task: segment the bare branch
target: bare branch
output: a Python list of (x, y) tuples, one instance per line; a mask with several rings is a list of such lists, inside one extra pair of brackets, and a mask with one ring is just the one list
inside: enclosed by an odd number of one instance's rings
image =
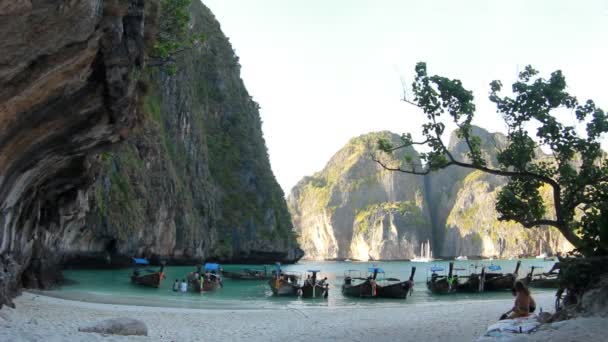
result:
[(421, 171), (416, 171), (416, 169), (415, 164), (411, 164), (413, 169), (409, 170), (403, 169), (400, 167), (392, 167), (387, 165), (381, 161), (373, 155), (371, 155), (371, 159), (375, 162), (377, 163), (386, 170), (389, 171), (393, 171), (410, 174), (419, 175), (426, 175), (430, 173), (431, 169), (427, 167), (427, 168), (422, 167), (422, 165), (420, 166), (424, 169)]

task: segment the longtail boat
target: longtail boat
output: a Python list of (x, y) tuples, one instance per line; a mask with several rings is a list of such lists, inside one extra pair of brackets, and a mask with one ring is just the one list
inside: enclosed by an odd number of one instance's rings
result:
[(321, 270), (308, 270), (309, 273), (311, 273), (304, 282), (300, 289), (302, 298), (319, 298), (317, 297), (328, 298), (328, 292), (329, 284), (325, 283), (327, 278), (325, 278), (319, 281), (317, 279), (317, 274)]
[(518, 272), (521, 265), (521, 261), (518, 261), (514, 272), (505, 274), (496, 272), (501, 270), (501, 267), (497, 265), (491, 265), (487, 268), (492, 272), (485, 274), (485, 280), (483, 288), (484, 291), (492, 291), (511, 290), (514, 286), (515, 282), (517, 278)]
[(134, 264), (134, 268), (132, 273), (130, 277), (132, 282), (139, 285), (158, 288), (160, 285), (162, 280), (165, 279), (164, 270), (164, 263), (161, 263), (161, 267), (158, 271), (147, 268), (143, 268), (149, 265), (149, 261), (144, 258), (132, 258)]
[(272, 279), (272, 275), (268, 273), (265, 265), (263, 269), (245, 268), (241, 271), (232, 271), (222, 270), (222, 277), (238, 280), (263, 280)]
[(345, 272), (344, 283), (342, 286), (342, 291), (343, 295), (348, 296), (365, 298), (376, 297), (378, 296), (377, 289), (377, 284), (376, 280), (378, 273), (383, 273), (384, 271), (380, 268), (374, 267), (369, 269), (372, 275), (365, 278), (361, 277), (360, 271), (354, 270), (348, 270)]
[(410, 292), (414, 285), (414, 281), (413, 281), (416, 269), (416, 267), (412, 267), (410, 276), (408, 280), (402, 281), (396, 278), (386, 278), (381, 281), (377, 285), (377, 293), (378, 297), (389, 298), (396, 298), (405, 299)]
[(559, 288), (559, 284), (558, 273), (554, 272), (534, 274), (534, 270), (543, 267), (536, 266), (532, 266), (530, 271), (524, 279), (521, 280), (528, 286), (535, 288)]
[(202, 292), (213, 291), (223, 286), (221, 278), (219, 274), (221, 269), (220, 265), (215, 263), (205, 263), (204, 268), (200, 265), (197, 265), (197, 270), (188, 274), (187, 280), (188, 278), (189, 288), (196, 292)]
[(463, 281), (468, 277), (462, 277), (455, 273), (455, 271), (464, 271), (464, 269), (454, 269), (454, 262), (449, 262), (449, 270), (447, 275), (444, 274), (444, 268), (439, 266), (433, 266), (430, 268), (431, 276), (427, 276), (427, 287), (432, 293), (439, 294), (447, 294), (457, 292), (459, 288), (463, 286)]
[(276, 270), (272, 279), (269, 280), (268, 283), (274, 295), (281, 296), (298, 296), (300, 289), (300, 287), (298, 283), (300, 278), (298, 274), (294, 272), (282, 271), (279, 263), (277, 263)]

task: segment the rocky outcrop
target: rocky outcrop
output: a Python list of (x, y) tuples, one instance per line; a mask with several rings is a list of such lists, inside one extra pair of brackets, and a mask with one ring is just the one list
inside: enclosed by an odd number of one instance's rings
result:
[[(80, 257), (85, 251), (98, 261), (101, 254), (114, 265), (135, 255), (167, 260), (173, 263), (195, 263), (205, 259), (225, 262), (272, 263), (276, 261), (295, 262), (303, 254), (298, 248), (284, 196), (271, 170), (262, 132), (258, 106), (248, 93), (241, 79), (238, 58), (212, 13), (201, 2), (193, 1), (191, 7), (191, 20), (188, 26), (190, 36), (205, 36), (201, 43), (175, 56), (176, 73), (169, 73), (165, 67), (149, 68), (144, 75), (150, 86), (148, 95), (144, 100), (144, 108), (149, 117), (140, 131), (132, 135), (120, 149), (101, 155), (101, 171), (94, 186), (88, 193), (90, 210), (85, 219), (88, 233), (79, 235), (65, 246), (65, 251)], [(65, 260), (71, 264), (83, 258)]]
[[(306, 177), (294, 187), (288, 199), (295, 227), (299, 235), (300, 244), (309, 259), (343, 259), (347, 258), (360, 260), (381, 259), (404, 259), (413, 257), (421, 242), (431, 238), (431, 228), (428, 210), (424, 196), (424, 186), (422, 177), (386, 171), (369, 157), (375, 151), (377, 139), (381, 137), (397, 142), (399, 136), (386, 132), (355, 137), (331, 159), (324, 169), (311, 177)], [(407, 154), (416, 159), (418, 154), (412, 149), (402, 151), (401, 157)]]
[[(526, 229), (514, 222), (497, 221), (498, 215), (494, 207), (499, 190), (506, 183), (506, 179), (477, 171), (452, 166), (425, 176), (417, 176), (385, 171), (369, 157), (376, 148), (374, 144), (380, 136), (398, 142), (398, 136), (384, 132), (368, 134), (352, 140), (330, 160), (324, 170), (311, 177), (306, 177), (295, 186), (290, 195), (289, 202), (295, 227), (300, 235), (300, 243), (306, 254), (305, 258), (316, 259), (348, 258), (361, 260), (376, 259), (408, 259), (420, 254), (420, 241), (432, 240), (431, 247), (435, 256), (452, 257), (461, 255), (491, 257), (507, 257), (545, 253), (552, 254), (571, 250), (572, 246), (553, 228), (545, 227)], [(506, 137), (498, 133), (490, 133), (475, 126), (473, 133), (481, 138), (482, 151), (491, 164), (497, 165), (496, 150), (506, 146)], [(450, 152), (460, 160), (466, 160), (466, 145), (453, 134), (449, 144)], [(416, 162), (417, 153), (412, 148), (393, 157), (402, 161), (406, 154)], [(545, 196), (550, 199), (549, 189), (543, 189)], [(360, 165), (357, 172), (351, 171), (353, 165)], [(547, 158), (539, 150), (537, 158)]]
[(61, 2), (43, 1), (0, 2), (0, 183), (0, 304), (7, 304), (21, 286), (45, 288), (61, 280), (61, 266), (122, 266), (134, 255), (178, 263), (206, 259), (243, 262), (294, 261), (301, 258), (283, 195), (272, 174), (262, 134), (258, 107), (248, 94), (241, 80), (238, 59), (211, 12), (198, 1), (192, 1), (188, 35), (205, 34), (205, 41), (173, 56), (177, 72), (173, 74), (165, 64), (152, 63), (146, 68), (146, 48), (158, 30), (158, 1), (124, 0)]
[(90, 0), (75, 2), (35, 1), (2, 2), (0, 9), (0, 120), (0, 266), (0, 305), (5, 304), (21, 284), (22, 280), (37, 286), (45, 286), (57, 279), (57, 248), (62, 242), (62, 232), (71, 227), (70, 222), (78, 218), (82, 191), (91, 180), (89, 171), (95, 163), (90, 157), (92, 152), (123, 139), (138, 120), (138, 77), (144, 65), (144, 38), (145, 22), (144, 1), (103, 2)]

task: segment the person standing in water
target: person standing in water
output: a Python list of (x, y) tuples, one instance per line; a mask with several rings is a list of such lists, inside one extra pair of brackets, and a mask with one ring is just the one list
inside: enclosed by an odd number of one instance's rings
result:
[(175, 279), (175, 281), (173, 285), (173, 290), (174, 292), (178, 292), (180, 288), (180, 284), (178, 279)]
[(180, 292), (184, 293), (187, 292), (187, 284), (185, 280), (186, 279), (182, 279), (182, 281), (180, 285)]

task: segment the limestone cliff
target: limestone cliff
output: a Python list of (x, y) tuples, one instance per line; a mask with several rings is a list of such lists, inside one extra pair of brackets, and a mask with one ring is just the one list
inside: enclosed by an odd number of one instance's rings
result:
[(138, 120), (138, 81), (144, 65), (144, 31), (147, 27), (143, 0), (109, 1), (88, 0), (63, 2), (41, 0), (37, 1), (2, 1), (0, 7), (0, 114), (0, 306), (7, 303), (23, 282), (42, 287), (55, 281), (60, 274), (57, 270), (64, 233), (80, 227), (71, 223), (82, 218), (83, 190), (90, 182), (90, 170), (95, 161), (90, 158), (92, 153), (124, 138)]
[[(500, 177), (454, 166), (423, 176), (416, 176), (384, 171), (370, 158), (370, 154), (376, 147), (372, 145), (381, 135), (397, 142), (398, 136), (385, 132), (366, 135), (353, 139), (331, 159), (324, 170), (311, 177), (306, 177), (293, 188), (289, 198), (289, 205), (301, 245), (305, 252), (305, 258), (316, 259), (348, 258), (361, 260), (376, 259), (405, 259), (419, 254), (420, 241), (430, 240), (435, 256), (453, 257), (458, 255), (507, 257), (525, 255), (536, 255), (540, 252), (554, 253), (566, 251), (572, 248), (556, 229), (550, 228), (525, 229), (515, 222), (500, 222), (494, 206), (497, 194), (506, 181)], [(491, 133), (476, 127), (473, 133), (481, 138), (483, 152), (490, 163), (496, 165), (496, 151), (506, 145), (506, 137), (498, 133)], [(465, 160), (465, 145), (453, 133), (449, 145), (450, 152), (460, 160)], [(411, 149), (393, 157), (402, 160), (405, 154), (416, 159), (417, 153)], [(365, 165), (365, 171), (361, 173), (351, 173), (352, 165)], [(538, 157), (545, 158), (539, 150)], [(360, 184), (367, 184), (361, 191)], [(378, 192), (387, 196), (377, 196)], [(367, 144), (356, 144), (363, 141)]]
[(296, 261), (303, 254), (297, 247), (285, 201), (270, 168), (257, 105), (248, 94), (240, 78), (238, 59), (211, 12), (197, 0), (192, 2), (189, 34), (205, 34), (202, 43), (173, 56), (177, 72), (173, 75), (164, 65), (146, 66), (146, 52), (158, 28), (158, 1), (120, 0), (43, 1), (0, 2), (0, 171), (0, 305), (7, 304), (21, 286), (45, 288), (60, 280), (62, 265), (120, 266), (132, 256), (143, 256), (176, 263), (200, 261), (204, 258), (225, 261)]
[(69, 248), (81, 256), (84, 251), (93, 257), (97, 255), (106, 256), (114, 263), (134, 255), (191, 263), (205, 259), (233, 262), (294, 262), (303, 255), (297, 245), (283, 193), (272, 174), (262, 133), (258, 105), (251, 99), (241, 79), (238, 58), (212, 13), (197, 0), (191, 4), (190, 34), (203, 35), (202, 44), (176, 56), (177, 71), (174, 75), (167, 73), (166, 68), (149, 68), (145, 74), (151, 88), (143, 106), (150, 118), (120, 149), (102, 155), (102, 169), (93, 189), (89, 193), (91, 210), (86, 217), (87, 236), (76, 240)]
[[(324, 169), (311, 177), (306, 177), (293, 188), (288, 200), (295, 227), (299, 235), (300, 244), (309, 259), (343, 259), (348, 258), (360, 260), (381, 259), (404, 259), (413, 257), (421, 242), (431, 238), (431, 228), (428, 211), (424, 197), (424, 186), (422, 177), (386, 171), (369, 157), (375, 151), (377, 138), (382, 137), (396, 142), (399, 138), (397, 135), (385, 132), (360, 136), (349, 141), (347, 145), (335, 154)], [(401, 151), (416, 159), (418, 154), (412, 149)]]

